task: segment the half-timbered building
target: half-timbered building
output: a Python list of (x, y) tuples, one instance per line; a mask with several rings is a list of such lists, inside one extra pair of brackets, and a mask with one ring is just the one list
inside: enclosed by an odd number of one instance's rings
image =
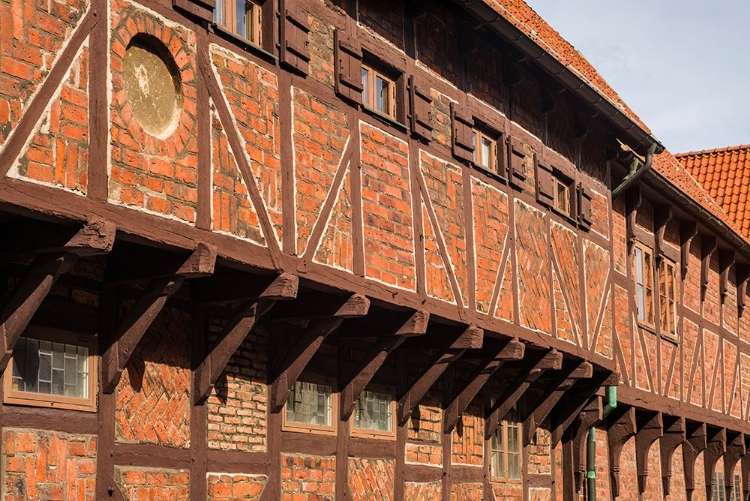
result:
[(0, 0), (0, 373), (0, 456), (2, 500), (163, 500), (416, 500), (739, 499), (748, 495), (750, 456), (745, 456), (750, 414), (750, 318), (745, 310), (750, 269), (750, 238), (744, 224), (700, 186), (575, 49), (520, 0)]

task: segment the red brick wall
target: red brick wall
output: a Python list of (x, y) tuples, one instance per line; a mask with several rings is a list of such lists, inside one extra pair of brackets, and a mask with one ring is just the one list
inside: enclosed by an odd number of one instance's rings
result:
[[(551, 434), (547, 429), (540, 427), (537, 430), (533, 439), (527, 448), (528, 460), (525, 465), (525, 473), (531, 475), (551, 475), (552, 471), (551, 446)], [(548, 419), (542, 425), (548, 427)]]
[(450, 97), (431, 88), (430, 93), (432, 100), (432, 118), (433, 134), (432, 138), (437, 144), (446, 148), (451, 148), (452, 140), (452, 129), (450, 107), (452, 101)]
[(419, 501), (430, 501), (440, 499), (442, 494), (442, 483), (438, 481), (434, 482), (406, 482), (404, 489), (404, 499)]
[(473, 483), (455, 482), (451, 484), (451, 495), (450, 497), (451, 501), (481, 501), (483, 498), (483, 483)]
[(348, 458), (348, 485), (352, 501), (367, 501), (375, 499), (386, 501), (393, 500), (394, 490), (395, 460), (387, 459), (359, 458)]
[(282, 501), (333, 501), (335, 492), (335, 478), (336, 462), (335, 457), (307, 456), (286, 455), (282, 453), (281, 462), (281, 483)]
[(162, 468), (157, 469), (116, 466), (114, 478), (123, 497), (129, 500), (139, 500), (152, 499), (162, 501), (181, 501), (189, 498), (189, 472), (185, 470), (168, 469)]
[(416, 46), (416, 59), (423, 63), (433, 72), (449, 80), (456, 81), (459, 69), (455, 62), (459, 60), (458, 52), (456, 18), (448, 13), (445, 4), (432, 4), (425, 14), (414, 19), (414, 23)]
[[(334, 53), (333, 49), (334, 27), (317, 17), (309, 14), (308, 19), (311, 25), (310, 33), (308, 38), (310, 54), (309, 75), (314, 79), (322, 83), (331, 88), (334, 86)], [(341, 19), (343, 24), (343, 16)]]
[(95, 497), (97, 440), (94, 435), (76, 435), (47, 431), (28, 429), (4, 428), (2, 434), (3, 455), (2, 462), (3, 479), (1, 498), (8, 501), (45, 500), (94, 501)]
[(208, 501), (258, 501), (265, 486), (268, 478), (264, 475), (233, 474), (209, 473), (207, 476), (207, 495)]
[(452, 445), (451, 464), (459, 464), (482, 467), (484, 463), (484, 419), (482, 413), (481, 403), (475, 403), (468, 408), (467, 412), (463, 413), (456, 427), (452, 433)]
[(611, 262), (611, 254), (608, 250), (586, 240), (583, 247), (584, 251), (584, 266), (586, 286), (586, 312), (588, 339), (589, 343), (593, 342), (594, 337), (599, 336), (598, 351), (608, 357), (612, 357), (611, 344), (612, 332), (610, 326), (605, 322), (599, 323), (601, 316), (606, 318), (611, 316), (611, 305), (608, 298), (610, 294), (607, 284), (607, 278), (610, 272)]
[(580, 337), (584, 326), (581, 320), (581, 288), (579, 276), (579, 257), (576, 251), (578, 234), (559, 223), (553, 222), (551, 226), (552, 243), (551, 248), (555, 262), (552, 273), (553, 280), (556, 329), (556, 336), (575, 345), (580, 344)]
[(520, 310), (520, 323), (527, 327), (547, 333), (551, 333), (552, 323), (550, 307), (549, 272), (547, 228), (546, 219), (543, 213), (516, 199), (515, 206), (515, 223), (516, 253)]

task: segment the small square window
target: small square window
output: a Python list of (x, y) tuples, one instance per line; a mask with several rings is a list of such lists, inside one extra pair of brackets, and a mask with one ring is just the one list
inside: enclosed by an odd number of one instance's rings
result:
[(5, 403), (51, 407), (77, 410), (96, 411), (96, 368), (95, 347), (93, 335), (80, 337), (71, 333), (30, 328), (16, 343), (10, 363), (11, 370), (5, 372)]
[(572, 181), (555, 174), (552, 179), (553, 185), (553, 197), (554, 195), (553, 207), (560, 213), (571, 218), (572, 212), (571, 196), (572, 186)]
[(390, 78), (382, 72), (378, 71), (370, 66), (363, 64), (361, 72), (362, 80), (362, 103), (365, 107), (394, 119), (396, 118), (396, 84), (395, 79)]
[(491, 479), (495, 481), (509, 481), (516, 482), (521, 480), (521, 430), (520, 415), (515, 405), (502, 420), (490, 439), (491, 460), (490, 469)]
[(216, 0), (216, 6), (214, 10), (214, 22), (218, 25), (226, 30), (247, 40), (256, 45), (260, 46), (262, 42), (264, 15), (263, 17), (263, 6), (261, 0)]
[(363, 391), (360, 395), (356, 403), (353, 415), (353, 425), (352, 432), (356, 435), (362, 435), (378, 437), (391, 437), (394, 435), (395, 425), (394, 421), (395, 417), (394, 408), (395, 402), (392, 393), (375, 391)]
[(497, 140), (493, 137), (484, 131), (479, 129), (472, 130), (472, 141), (474, 146), (473, 161), (475, 165), (492, 172), (497, 173)]
[(288, 429), (300, 429), (306, 431), (335, 432), (335, 417), (336, 409), (334, 403), (333, 386), (327, 384), (314, 382), (296, 381), (288, 396), (283, 416), (283, 428)]

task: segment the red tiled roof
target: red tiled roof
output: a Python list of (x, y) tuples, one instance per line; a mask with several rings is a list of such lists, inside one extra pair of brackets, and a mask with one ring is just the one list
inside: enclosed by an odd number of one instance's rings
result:
[(740, 230), (745, 239), (750, 239), (750, 205), (747, 200), (750, 195), (750, 145), (742, 145), (732, 147), (676, 154), (677, 159), (716, 201)]

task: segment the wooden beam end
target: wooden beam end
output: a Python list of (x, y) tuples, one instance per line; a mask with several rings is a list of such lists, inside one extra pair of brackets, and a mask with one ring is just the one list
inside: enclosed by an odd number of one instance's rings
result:
[(296, 298), (299, 290), (299, 277), (289, 273), (281, 273), (259, 296), (260, 299), (280, 300), (290, 300)]

